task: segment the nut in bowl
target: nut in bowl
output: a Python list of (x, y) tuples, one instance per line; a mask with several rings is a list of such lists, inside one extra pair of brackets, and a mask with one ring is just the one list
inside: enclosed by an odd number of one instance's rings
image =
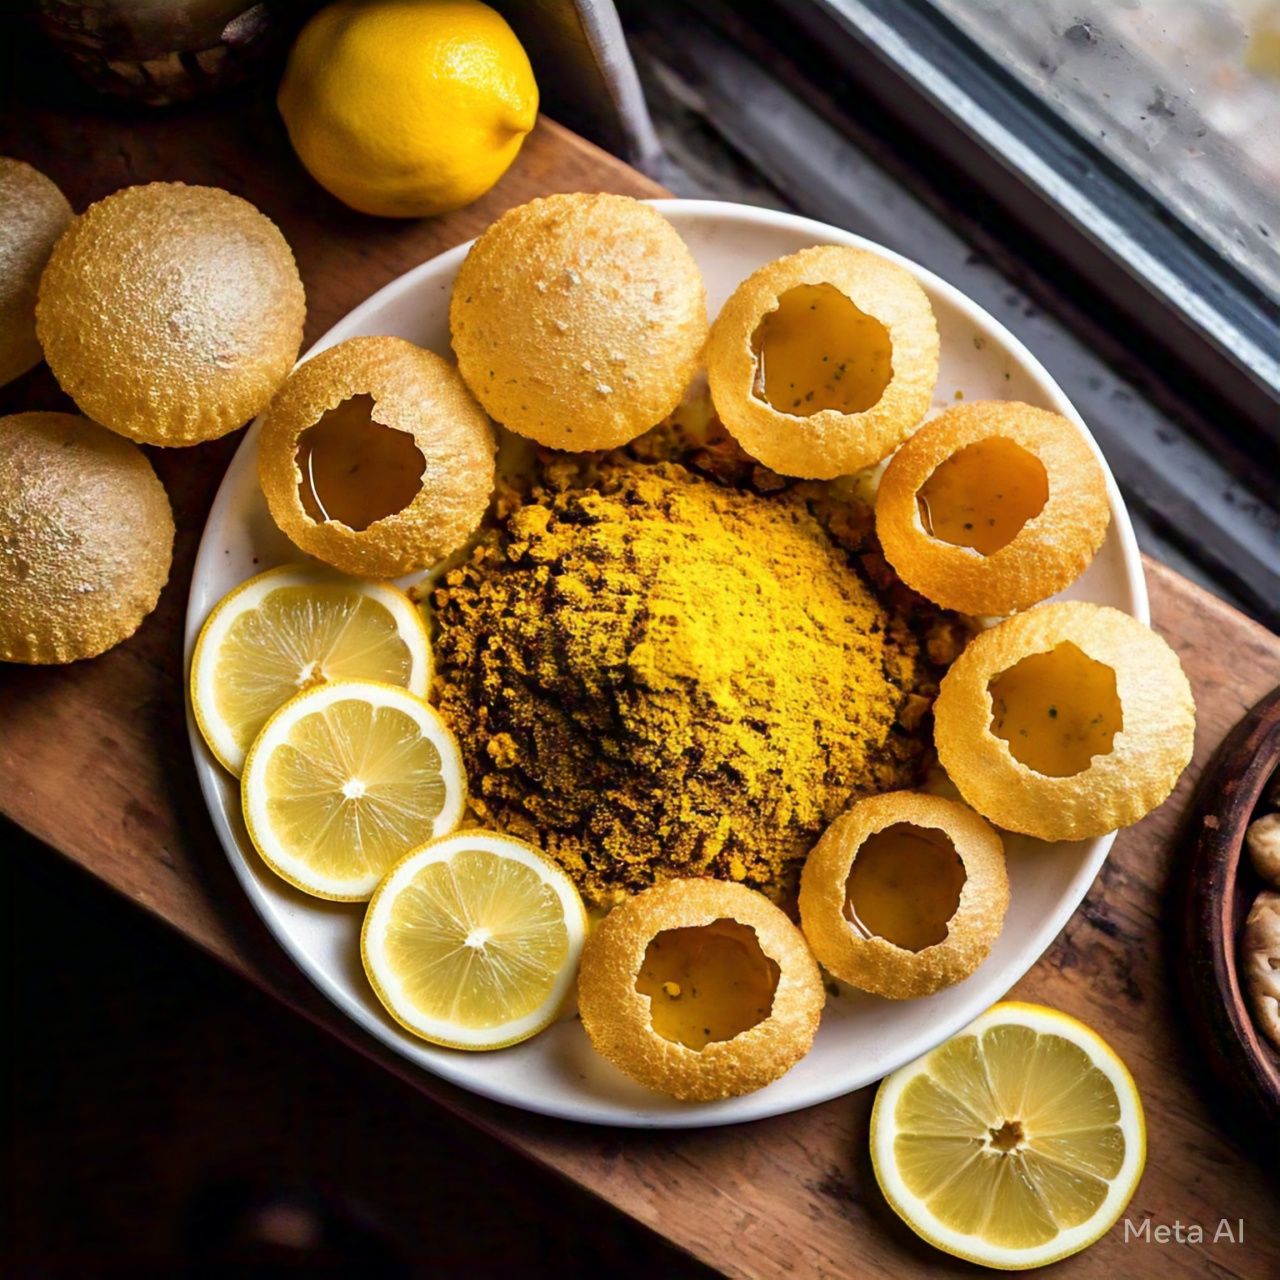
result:
[[(850, 1091), (910, 1060), (977, 1016), (1038, 956), (1098, 870), (1107, 842), (1048, 848), (1030, 864), (1018, 839), (1001, 864), (998, 836), (961, 805), (983, 840), (956, 829), (951, 848), (965, 865), (961, 917), (937, 908), (962, 960), (898, 1000), (844, 988), (826, 998), (812, 946), (791, 920), (807, 856), (870, 796), (928, 788), (936, 691), (974, 634), (970, 622), (909, 588), (882, 556), (874, 534), (876, 472), (801, 479), (804, 430), (778, 433), (779, 454), (765, 459), (730, 431), (698, 382), (696, 356), (688, 361), (682, 404), (631, 418), (615, 444), (584, 454), (570, 431), (518, 451), (501, 413), (471, 388), (496, 422), (499, 461), (487, 505), (457, 552), (409, 590), (430, 616), (433, 676), (427, 699), (457, 740), (469, 810), (449, 841), (477, 826), (542, 857), (600, 912), (604, 955), (646, 902), (715, 897), (714, 915), (667, 912), (621, 962), (595, 967), (595, 938), (583, 946), (580, 1020), (555, 1016), (531, 1038), (475, 1054), (445, 1047), (463, 1037), (393, 1028), (373, 982), (332, 962), (350, 951), (365, 909), (315, 904), (281, 888), (251, 849), (227, 839), (248, 890), (298, 961), (332, 988), (362, 1025), (420, 1066), (492, 1097), (570, 1118), (619, 1124), (696, 1125), (773, 1115)], [(820, 241), (886, 261), (873, 246), (782, 214), (673, 201), (650, 208), (685, 245), (713, 304), (770, 261), (785, 260)], [(1006, 333), (942, 282), (893, 261), (928, 305), (923, 354), (936, 341), (946, 377), (979, 401), (1006, 397), (1066, 414), (1070, 406)], [(448, 310), (465, 247), (390, 286), (324, 340), (332, 344), (379, 330), (466, 364)], [(253, 573), (253, 555), (287, 556), (270, 532), (248, 459), (233, 469), (207, 532), (192, 625), (202, 623), (214, 601)], [(1143, 593), (1123, 507), (1113, 506), (1108, 534), (1082, 584), (1104, 605), (1141, 612)], [(703, 1019), (691, 976), (704, 965), (738, 992)], [(488, 264), (492, 278), (535, 293), (539, 262), (516, 256)], [(791, 339), (771, 326), (762, 337), (765, 364), (789, 350)], [(236, 804), (219, 769), (205, 778), (217, 808)], [(929, 396), (915, 418), (872, 452), (883, 458), (920, 424)], [(890, 314), (865, 290), (851, 300), (863, 317)], [(941, 944), (911, 935), (898, 950), (920, 957)], [(984, 910), (971, 937), (964, 891)], [(477, 990), (459, 968), (458, 995), (468, 1007)], [(296, 493), (297, 446), (282, 451)], [(554, 426), (554, 385), (538, 404)], [(896, 929), (866, 906), (875, 931)], [(867, 325), (846, 336), (862, 349)]]

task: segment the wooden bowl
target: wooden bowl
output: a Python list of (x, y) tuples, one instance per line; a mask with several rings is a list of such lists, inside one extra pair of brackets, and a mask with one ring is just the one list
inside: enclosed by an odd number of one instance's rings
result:
[(1226, 1101), (1248, 1119), (1266, 1121), (1272, 1134), (1280, 1127), (1280, 1055), (1255, 1026), (1238, 974), (1238, 946), (1245, 918), (1257, 893), (1266, 886), (1243, 853), (1244, 835), (1266, 784), (1280, 764), (1280, 691), (1278, 687), (1256, 704), (1226, 737), (1200, 781), (1185, 833), (1184, 896), (1178, 961), (1192, 1026), (1222, 1086), (1227, 1090)]

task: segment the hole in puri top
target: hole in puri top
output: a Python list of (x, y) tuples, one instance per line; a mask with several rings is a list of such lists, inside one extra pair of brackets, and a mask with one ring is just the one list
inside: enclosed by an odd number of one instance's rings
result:
[(708, 1043), (727, 1041), (759, 1024), (770, 1015), (780, 973), (778, 965), (763, 953), (754, 928), (724, 917), (707, 925), (663, 930), (650, 941), (636, 982), (635, 991), (650, 998), (652, 1027), (659, 1036), (700, 1052)]
[(910, 823), (896, 823), (867, 837), (858, 849), (847, 880), (845, 916), (862, 937), (879, 937), (901, 949), (917, 952), (946, 940), (949, 922), (955, 914), (967, 876), (964, 865), (949, 837), (939, 829), (918, 827)]
[(1014, 442), (998, 436), (965, 446), (939, 465), (916, 494), (922, 524), (928, 535), (953, 545), (970, 548), (987, 556), (1009, 544), (1029, 521), (1039, 515), (1048, 500), (1048, 476), (1040, 459)]
[(992, 707), (991, 733), (1007, 741), (1013, 758), (1039, 773), (1051, 777), (1071, 777), (1087, 769), (1095, 756), (1110, 753), (1116, 733), (1123, 728), (1122, 706), (1117, 694), (1115, 672), (1111, 667), (1092, 659), (1071, 642), (1063, 642), (1048, 652), (1029, 655), (993, 679), (988, 686)]
[(308, 516), (316, 522), (337, 521), (358, 532), (405, 509), (420, 492), (426, 461), (409, 433), (377, 423), (372, 418), (374, 399), (368, 395), (355, 395), (325, 413), (299, 436), (296, 460), (300, 473), (299, 498)]
[(849, 415), (864, 412), (878, 403), (893, 376), (891, 338), (883, 323), (864, 312), (831, 284), (799, 285), (780, 294), (777, 307), (762, 318), (751, 340), (757, 360), (754, 394), (779, 412), (803, 418), (830, 408)]

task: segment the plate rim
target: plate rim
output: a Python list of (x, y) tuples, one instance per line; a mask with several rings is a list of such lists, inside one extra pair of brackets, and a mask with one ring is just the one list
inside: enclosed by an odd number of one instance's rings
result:
[[(810, 1090), (803, 1101), (771, 1098), (769, 1089), (720, 1102), (657, 1111), (581, 1098), (570, 1090), (557, 1097), (521, 1096), (470, 1077), (465, 1066), (471, 1055), (458, 1053), (429, 1064), (406, 1055), (395, 1027), (388, 1027), (338, 985), (323, 966), (313, 963), (272, 909), (221, 806), (222, 768), (207, 750), (196, 723), (189, 693), (192, 650), (209, 608), (199, 586), (209, 575), (215, 555), (211, 525), (230, 475), (246, 451), (255, 449), (262, 414), (254, 419), (228, 463), (202, 529), (193, 565), (184, 620), (184, 701), (189, 741), (205, 810), (235, 876), (256, 914), (293, 964), (345, 1017), (408, 1065), (487, 1100), (552, 1118), (630, 1129), (705, 1128), (744, 1123), (807, 1109), (865, 1088), (954, 1035), (990, 1005), (985, 1000), (965, 1002), (931, 1026), (925, 1043), (875, 1079), (852, 1084), (842, 1080)], [(906, 268), (931, 291), (935, 291), (983, 333), (994, 335), (1052, 405), (1079, 429), (1101, 463), (1106, 478), (1112, 528), (1118, 539), (1126, 588), (1132, 600), (1132, 616), (1149, 625), (1149, 602), (1140, 553), (1125, 502), (1103, 453), (1079, 412), (1036, 356), (1003, 323), (953, 285), (924, 266), (869, 239), (815, 219), (728, 201), (666, 197), (644, 201), (677, 219), (708, 218), (795, 232), (811, 237), (815, 244), (837, 244), (870, 250)], [(421, 262), (380, 287), (330, 326), (297, 360), (298, 365), (345, 338), (345, 333), (394, 297), (417, 288), (421, 278), (451, 267), (465, 256), (474, 240), (468, 240)], [(1080, 906), (1108, 856), (1117, 832), (1098, 837), (1072, 882), (1080, 892), (1069, 891), (1040, 923), (1029, 957), (1004, 971), (1008, 991), (1039, 961)]]

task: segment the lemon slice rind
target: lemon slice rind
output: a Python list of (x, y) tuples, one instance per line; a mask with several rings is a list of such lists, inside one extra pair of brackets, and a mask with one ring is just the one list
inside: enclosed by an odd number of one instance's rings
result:
[[(587, 932), (587, 916), (578, 890), (562, 871), (532, 847), (508, 836), (469, 828), (432, 841), (407, 855), (388, 872), (371, 899), (361, 934), (361, 956), (366, 974), (382, 1006), (401, 1027), (416, 1037), (446, 1048), (481, 1051), (505, 1048), (537, 1035), (555, 1020), (571, 997)], [(491, 853), (529, 867), (558, 898), (569, 941), (553, 985), (545, 999), (525, 1016), (496, 1026), (476, 1029), (457, 1022), (427, 1017), (405, 994), (402, 982), (389, 961), (385, 945), (392, 911), (397, 898), (429, 864), (451, 861), (458, 854), (473, 850)]]
[(1120, 1111), (1117, 1123), (1125, 1139), (1125, 1154), (1101, 1204), (1086, 1221), (1064, 1228), (1045, 1243), (1023, 1249), (995, 1244), (976, 1233), (964, 1233), (938, 1220), (927, 1204), (907, 1187), (898, 1170), (893, 1144), (899, 1133), (894, 1120), (899, 1100), (909, 1084), (928, 1073), (929, 1053), (886, 1077), (878, 1090), (871, 1117), (871, 1157), (876, 1180), (890, 1206), (916, 1234), (940, 1250), (985, 1267), (1002, 1270), (1020, 1270), (1048, 1265), (1089, 1247), (1109, 1231), (1131, 1200), (1142, 1174), (1146, 1157), (1145, 1121), (1137, 1087), (1125, 1064), (1096, 1032), (1065, 1013), (1035, 1004), (1012, 1001), (996, 1004), (949, 1041), (1010, 1025), (1065, 1039), (1083, 1051), (1114, 1088)]
[(423, 735), (436, 747), (441, 759), (440, 771), (445, 783), (445, 803), (432, 822), (432, 840), (452, 832), (462, 819), (466, 802), (465, 769), (456, 739), (438, 712), (415, 695), (398, 686), (360, 680), (335, 681), (304, 691), (289, 700), (272, 716), (249, 750), (241, 780), (242, 809), (250, 840), (265, 864), (281, 878), (309, 895), (339, 902), (367, 902), (390, 866), (347, 881), (324, 880), (307, 861), (291, 854), (276, 836), (267, 809), (270, 796), (264, 775), (273, 752), (286, 743), (291, 729), (306, 715), (323, 711), (344, 700), (362, 701), (375, 708), (386, 707), (402, 711), (416, 722)]
[(271, 592), (284, 588), (340, 584), (381, 604), (395, 621), (400, 639), (405, 643), (411, 655), (412, 669), (407, 689), (417, 696), (426, 697), (432, 669), (430, 639), (421, 612), (403, 591), (387, 584), (345, 577), (332, 570), (308, 564), (288, 564), (267, 570), (241, 583), (218, 602), (203, 625), (193, 650), (189, 685), (193, 716), (204, 741), (219, 764), (237, 777), (242, 771), (247, 753), (224, 718), (216, 712), (215, 687), (219, 654), (233, 623), (258, 607)]

